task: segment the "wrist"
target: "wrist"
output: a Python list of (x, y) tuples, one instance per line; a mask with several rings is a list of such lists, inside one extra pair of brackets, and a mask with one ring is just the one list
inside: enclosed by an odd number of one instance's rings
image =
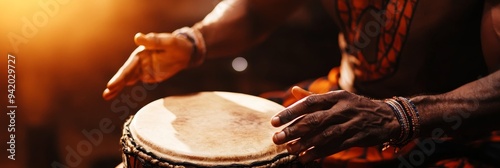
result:
[(188, 66), (189, 67), (195, 67), (200, 65), (204, 62), (206, 55), (206, 51), (205, 42), (202, 35), (200, 31), (196, 29), (187, 27), (183, 27), (183, 28), (178, 29), (172, 33), (173, 35), (178, 36), (182, 36), (186, 38), (192, 45), (192, 51), (190, 56), (190, 60)]

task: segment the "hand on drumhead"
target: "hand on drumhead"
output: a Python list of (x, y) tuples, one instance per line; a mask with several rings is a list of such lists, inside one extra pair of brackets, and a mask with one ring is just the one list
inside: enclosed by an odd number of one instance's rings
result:
[(136, 82), (140, 81), (148, 83), (160, 82), (169, 78), (180, 71), (184, 69), (188, 66), (193, 45), (189, 40), (182, 36), (175, 36), (169, 33), (151, 33), (147, 34), (137, 33), (134, 39), (135, 43), (139, 46), (133, 51), (128, 59), (108, 83), (106, 88), (103, 93), (103, 98), (109, 100), (113, 98), (126, 86), (134, 85)]
[(374, 100), (345, 91), (340, 90), (330, 92), (323, 94), (313, 94), (305, 97), (277, 114), (271, 121), (272, 125), (277, 127), (293, 121), (292, 123), (273, 136), (273, 140), (275, 144), (286, 144), (288, 151), (299, 156), (299, 160), (304, 163), (333, 154), (351, 147), (364, 147), (376, 145), (386, 142), (393, 137), (397, 138), (399, 131), (399, 124), (393, 112), (389, 106), (382, 101), (378, 100)]

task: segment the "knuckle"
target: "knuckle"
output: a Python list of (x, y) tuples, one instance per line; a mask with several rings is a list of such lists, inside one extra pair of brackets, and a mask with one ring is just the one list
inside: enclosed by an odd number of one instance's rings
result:
[(284, 130), (286, 138), (287, 137), (293, 137), (295, 134), (297, 129), (296, 126), (288, 126), (290, 127), (286, 127)]
[(335, 92), (337, 93), (336, 94), (340, 97), (344, 98), (349, 96), (350, 94), (351, 96), (351, 93), (345, 90), (339, 90)]
[(327, 130), (323, 131), (321, 135), (322, 135), (323, 138), (330, 138), (328, 137), (332, 136), (333, 132), (332, 130)]
[(348, 112), (350, 112), (357, 111), (355, 106), (354, 106), (350, 104), (346, 104), (342, 107), (343, 111)]
[(343, 135), (343, 134), (345, 130), (344, 131), (343, 127), (339, 126), (334, 126), (329, 129), (325, 129), (327, 130), (323, 131), (323, 136), (325, 136), (325, 138), (328, 137), (335, 135)]
[(321, 123), (319, 113), (314, 113), (312, 114), (308, 114), (305, 118), (306, 125), (312, 126), (316, 126), (320, 124)]
[(154, 44), (157, 46), (161, 46), (162, 45), (162, 41), (161, 38), (160, 38), (156, 35), (152, 36), (153, 38)]
[(347, 95), (351, 93), (345, 90), (341, 90), (340, 89), (339, 94), (346, 95)]
[(282, 124), (287, 123), (293, 118), (293, 114), (291, 110), (287, 108), (280, 114), (279, 119), (280, 117), (280, 121)]
[(154, 45), (159, 45), (161, 44), (161, 40), (156, 33), (147, 33), (149, 34), (145, 34), (147, 35), (145, 36), (147, 40), (151, 41), (153, 44)]
[(306, 107), (310, 107), (313, 103), (315, 99), (314, 96), (309, 96), (305, 98), (303, 102), (303, 103)]
[(291, 145), (291, 152), (294, 153), (299, 153), (301, 151), (305, 150), (307, 144), (304, 144), (308, 142), (305, 142), (299, 141)]
[(318, 95), (311, 95), (307, 97), (306, 97), (304, 101), (305, 102), (303, 102), (306, 107), (310, 107), (314, 105), (316, 102), (317, 104), (318, 99)]

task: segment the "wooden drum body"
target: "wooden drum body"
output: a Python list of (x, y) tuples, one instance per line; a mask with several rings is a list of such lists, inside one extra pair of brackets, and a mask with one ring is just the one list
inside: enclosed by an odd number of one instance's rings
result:
[(146, 105), (125, 123), (121, 142), (123, 149), (124, 166), (136, 168), (149, 167), (300, 167), (294, 156), (287, 153), (285, 146), (275, 145), (272, 141), (273, 134), (282, 129), (271, 127), (270, 118), (276, 113), (280, 111), (285, 107), (262, 98), (243, 94), (226, 92), (201, 92), (194, 94), (179, 96), (172, 96), (157, 100)]

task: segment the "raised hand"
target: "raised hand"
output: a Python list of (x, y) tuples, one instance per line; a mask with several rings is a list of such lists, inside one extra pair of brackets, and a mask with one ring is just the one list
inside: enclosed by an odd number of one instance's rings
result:
[(113, 98), (126, 86), (132, 85), (139, 81), (150, 83), (160, 82), (171, 77), (188, 66), (193, 49), (193, 44), (184, 36), (179, 36), (169, 33), (151, 33), (145, 34), (139, 33), (135, 35), (134, 41), (138, 46), (131, 54), (128, 59), (108, 83), (106, 88), (103, 93), (104, 99), (109, 100)]

